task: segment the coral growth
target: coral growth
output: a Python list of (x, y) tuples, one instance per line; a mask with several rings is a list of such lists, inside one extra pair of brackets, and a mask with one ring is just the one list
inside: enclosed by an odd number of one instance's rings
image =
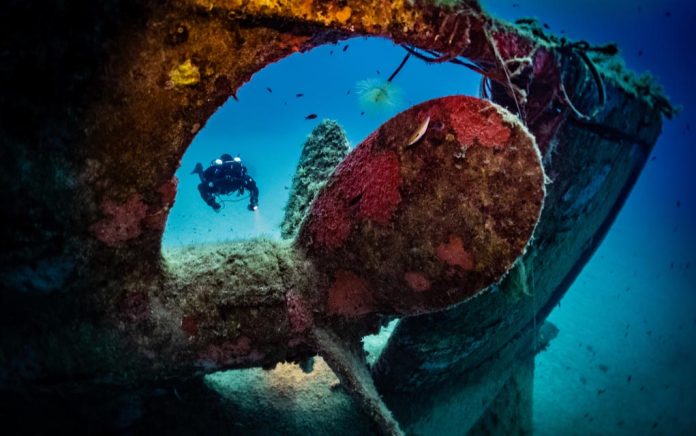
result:
[(316, 200), (314, 207), (316, 219), (312, 221), (309, 231), (318, 244), (330, 248), (338, 248), (348, 236), (352, 227), (352, 223), (357, 220), (368, 220), (381, 224), (386, 224), (397, 207), (401, 199), (399, 188), (401, 184), (400, 164), (397, 155), (391, 152), (374, 153), (375, 136), (370, 136), (351, 154), (351, 158), (343, 162), (336, 170), (336, 178), (330, 189)]
[(169, 75), (171, 83), (176, 86), (190, 86), (195, 85), (200, 82), (201, 77), (198, 66), (192, 63), (191, 59), (187, 59), (186, 61), (172, 69)]
[(303, 298), (301, 294), (294, 290), (291, 290), (286, 293), (286, 302), (290, 325), (291, 332), (295, 334), (300, 334), (309, 330), (314, 324), (313, 316), (307, 302)]
[(440, 260), (452, 266), (458, 266), (466, 270), (470, 270), (475, 266), (472, 254), (464, 249), (462, 241), (460, 237), (456, 235), (449, 235), (448, 243), (442, 243), (436, 247), (436, 255)]
[(118, 203), (108, 198), (102, 202), (100, 209), (107, 217), (91, 225), (89, 230), (98, 240), (111, 247), (115, 247), (127, 241), (138, 237), (144, 232), (144, 227), (157, 231), (163, 231), (169, 211), (174, 201), (178, 180), (173, 177), (160, 186), (158, 190), (159, 198), (152, 204), (148, 205), (139, 194), (133, 194), (124, 203)]
[(470, 144), (475, 142), (486, 147), (501, 147), (508, 143), (511, 134), (509, 126), (503, 122), (503, 118), (500, 112), (491, 107), (490, 109), (481, 111), (471, 110), (455, 110), (451, 112), (452, 125), (453, 125), (458, 141), (463, 144)]
[(431, 286), (430, 280), (422, 273), (418, 272), (409, 271), (404, 274), (404, 279), (410, 288), (417, 292), (421, 292), (429, 290)]
[(159, 194), (160, 194), (159, 203), (156, 207), (150, 207), (150, 209), (156, 209), (155, 212), (149, 214), (144, 221), (145, 225), (149, 228), (155, 230), (163, 231), (165, 226), (168, 215), (168, 213), (174, 202), (177, 190), (178, 180), (176, 177), (172, 177), (171, 179), (160, 186), (158, 190)]
[(343, 269), (336, 271), (333, 283), (328, 293), (327, 312), (331, 315), (340, 315), (350, 317), (355, 317), (369, 313), (374, 310), (374, 298), (371, 290), (367, 282), (352, 272)]
[(142, 232), (141, 221), (146, 217), (148, 206), (143, 202), (142, 197), (138, 194), (133, 194), (124, 203), (118, 203), (109, 199), (103, 201), (101, 205), (101, 209), (107, 217), (95, 223), (90, 227), (90, 231), (95, 237), (108, 246), (115, 247), (126, 241), (130, 240), (139, 236)]

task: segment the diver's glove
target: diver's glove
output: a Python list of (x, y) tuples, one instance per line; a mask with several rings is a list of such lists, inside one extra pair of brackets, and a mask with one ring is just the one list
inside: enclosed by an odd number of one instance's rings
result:
[(255, 211), (259, 208), (258, 207), (257, 205), (249, 204), (247, 207), (248, 210), (251, 211)]

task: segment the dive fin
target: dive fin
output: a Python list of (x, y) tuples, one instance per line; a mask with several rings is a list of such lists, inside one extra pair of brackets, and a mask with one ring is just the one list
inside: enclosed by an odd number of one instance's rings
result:
[(200, 162), (196, 164), (196, 165), (191, 173), (192, 174), (201, 174), (203, 171), (203, 167), (201, 163)]

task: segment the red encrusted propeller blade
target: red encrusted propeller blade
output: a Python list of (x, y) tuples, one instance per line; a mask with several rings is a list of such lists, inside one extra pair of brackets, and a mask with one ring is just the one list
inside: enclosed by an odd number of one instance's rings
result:
[(322, 271), (327, 314), (355, 317), (375, 312), (409, 315), (439, 310), (469, 298), (499, 280), (524, 251), (539, 218), (545, 193), (543, 169), (534, 139), (513, 115), (491, 102), (467, 96), (452, 96), (429, 101), (413, 107), (389, 120), (357, 147), (339, 166), (317, 198), (301, 229), (298, 241)]

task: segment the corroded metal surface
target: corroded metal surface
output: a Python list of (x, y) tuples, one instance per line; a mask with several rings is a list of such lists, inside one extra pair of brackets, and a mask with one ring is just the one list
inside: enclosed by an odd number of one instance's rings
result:
[[(328, 279), (328, 314), (356, 317), (369, 312), (410, 315), (441, 310), (473, 296), (502, 277), (525, 248), (538, 219), (544, 196), (544, 175), (535, 141), (510, 113), (485, 101), (470, 97), (458, 96), (428, 101), (397, 115), (373, 133), (339, 165), (326, 187), (319, 195), (300, 233), (298, 242)], [(409, 145), (409, 135), (428, 119), (428, 127), (418, 141)]]

